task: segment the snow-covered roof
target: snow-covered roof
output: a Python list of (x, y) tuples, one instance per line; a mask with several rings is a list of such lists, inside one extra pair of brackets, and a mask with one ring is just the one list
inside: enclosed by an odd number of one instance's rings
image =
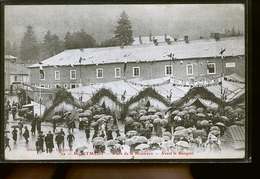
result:
[[(155, 43), (153, 41), (153, 39), (157, 39), (157, 41), (158, 43), (165, 42), (165, 36), (164, 35), (162, 36), (151, 36), (152, 41), (150, 41), (150, 36), (144, 36), (138, 37), (134, 37), (134, 40), (133, 45), (139, 45), (140, 43), (139, 39), (141, 38), (142, 44), (149, 44), (153, 43), (151, 44)], [(175, 40), (170, 36), (168, 35), (167, 34), (166, 38), (168, 38), (171, 42)]]
[[(218, 42), (214, 39), (204, 39), (192, 41), (188, 43), (181, 41), (172, 42), (171, 44), (163, 43), (158, 45), (150, 44), (145, 44), (120, 47), (93, 48), (66, 50), (56, 55), (45, 60), (41, 61), (43, 67), (46, 66), (52, 66), (56, 67), (63, 66), (69, 66), (80, 65), (79, 59), (82, 58), (81, 65), (91, 65), (115, 63), (124, 63), (125, 61), (129, 62), (156, 61), (170, 60), (167, 54), (173, 53), (177, 59), (201, 58), (210, 57), (220, 57), (220, 50), (226, 48), (226, 51), (222, 54), (225, 56), (237, 56), (245, 54), (245, 42), (243, 37), (237, 37), (233, 38), (220, 39)], [(39, 67), (39, 63), (29, 66), (29, 68)]]

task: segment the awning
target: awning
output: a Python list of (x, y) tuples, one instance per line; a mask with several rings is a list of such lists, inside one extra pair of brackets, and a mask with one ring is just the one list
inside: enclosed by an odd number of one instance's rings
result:
[(245, 83), (245, 79), (242, 77), (241, 77), (235, 73), (224, 77), (224, 80), (238, 83)]

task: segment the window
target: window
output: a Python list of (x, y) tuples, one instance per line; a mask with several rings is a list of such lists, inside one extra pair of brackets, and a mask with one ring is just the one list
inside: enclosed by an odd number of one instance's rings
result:
[(76, 79), (76, 70), (70, 70), (70, 79)]
[(168, 76), (173, 74), (172, 65), (166, 65), (165, 68), (165, 75)]
[(76, 88), (76, 84), (70, 84), (70, 89), (75, 88)]
[(208, 63), (207, 66), (207, 73), (210, 74), (215, 74), (216, 72), (216, 68), (215, 63)]
[(55, 80), (60, 80), (60, 71), (55, 71)]
[(60, 86), (60, 84), (55, 84), (55, 88), (59, 88)]
[(51, 84), (48, 84), (48, 88), (51, 88)]
[(96, 77), (99, 78), (103, 78), (103, 69), (97, 69), (96, 72)]
[(45, 84), (41, 84), (40, 87), (45, 87)]
[(14, 79), (14, 81), (17, 81), (17, 76), (15, 76)]
[(140, 67), (133, 67), (133, 77), (140, 77)]
[(43, 71), (43, 75), (41, 72), (40, 77), (41, 80), (45, 80), (45, 71)]
[(193, 75), (193, 65), (191, 64), (187, 64), (186, 67), (187, 75)]
[(115, 68), (115, 78), (120, 78), (121, 74), (120, 73), (120, 68)]
[(65, 84), (62, 86), (66, 89), (69, 87), (67, 86), (69, 85)]

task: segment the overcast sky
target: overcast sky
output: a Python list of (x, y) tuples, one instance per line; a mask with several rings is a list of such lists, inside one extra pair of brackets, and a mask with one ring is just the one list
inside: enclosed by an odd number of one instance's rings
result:
[(96, 40), (99, 43), (112, 37), (115, 30), (120, 13), (124, 10), (126, 11), (132, 24), (132, 29), (135, 36), (148, 36), (150, 30), (153, 35), (163, 35), (165, 32), (173, 37), (188, 35), (191, 40), (202, 36), (207, 37), (211, 31), (220, 32), (224, 29), (228, 29), (231, 30), (233, 26), (243, 32), (244, 32), (244, 6), (241, 4), (230, 5), (224, 4), (220, 5), (55, 5), (44, 5), (30, 6), (26, 5), (12, 6), (5, 6), (5, 40), (9, 40), (11, 43), (15, 42), (19, 45), (28, 24), (32, 25), (33, 29), (37, 36), (37, 41), (43, 41), (43, 37), (49, 29), (53, 35), (55, 33), (63, 40), (64, 37), (67, 31), (74, 32), (83, 29), (89, 34), (93, 36)]

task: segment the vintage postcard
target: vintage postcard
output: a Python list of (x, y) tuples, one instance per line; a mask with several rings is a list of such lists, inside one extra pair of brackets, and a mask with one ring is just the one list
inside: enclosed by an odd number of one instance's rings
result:
[(217, 159), (245, 161), (249, 161), (248, 142), (247, 89), (247, 76), (248, 56), (247, 51), (246, 4), (183, 4), (143, 5), (4, 5), (4, 87), (5, 91), (3, 132), (4, 146), (4, 161), (56, 161), (73, 160), (77, 161), (94, 160), (124, 161), (147, 160), (165, 160), (173, 162), (183, 160)]

